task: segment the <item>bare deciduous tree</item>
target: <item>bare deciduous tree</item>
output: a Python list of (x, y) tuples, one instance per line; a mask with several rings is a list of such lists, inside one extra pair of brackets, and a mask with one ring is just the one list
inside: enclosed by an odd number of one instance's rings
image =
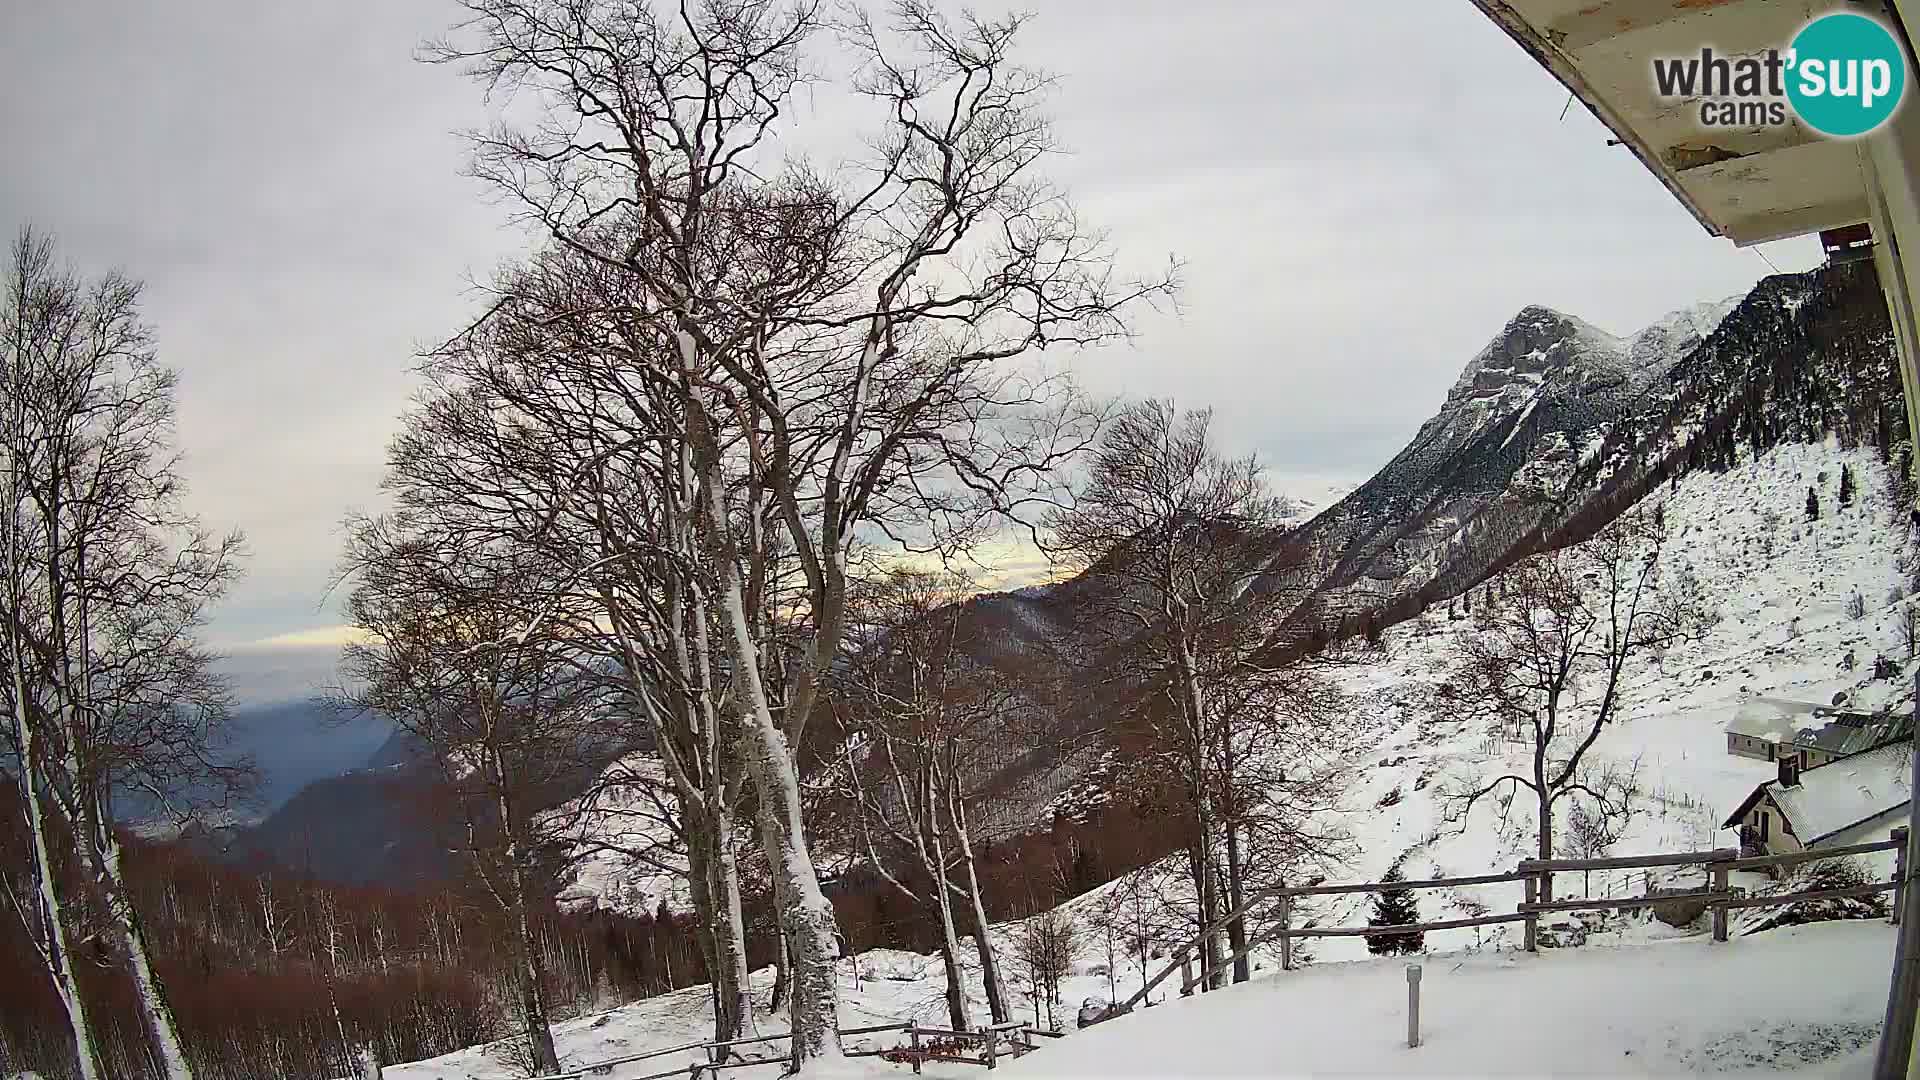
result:
[[(839, 779), (856, 819), (857, 842), (873, 866), (895, 889), (939, 918), (951, 1021), (960, 1030), (969, 1026), (958, 948), (957, 904), (965, 904), (994, 1022), (1010, 1019), (974, 864), (965, 806), (987, 794), (981, 788), (1005, 762), (994, 752), (1008, 741), (1023, 704), (996, 672), (969, 660), (968, 650), (978, 645), (964, 625), (965, 599), (975, 590), (963, 576), (897, 569), (869, 583), (854, 607), (856, 631), (847, 659), (836, 672), (829, 703), (841, 731), (843, 765)], [(908, 881), (891, 871), (898, 864), (916, 871)]]
[[(172, 443), (177, 374), (157, 361), (151, 332), (140, 315), (140, 284), (114, 272), (89, 283), (55, 266), (52, 243), (28, 230), (14, 244), (0, 319), (6, 349), (0, 441), (6, 464), (5, 553), (7, 623), (9, 750), (20, 766), (33, 843), (36, 912), (22, 912), (73, 1026), (81, 1075), (100, 1076), (100, 1053), (71, 967), (77, 920), (97, 904), (117, 963), (125, 963), (152, 1058), (169, 1080), (192, 1076), (127, 876), (116, 799), (136, 794), (159, 815), (196, 799), (230, 799), (249, 779), (245, 763), (222, 760), (227, 691), (195, 637), (205, 611), (236, 575), (240, 538), (211, 536), (181, 506), (182, 484)], [(69, 848), (54, 854), (56, 834)]]
[(1032, 988), (1036, 1023), (1041, 1023), (1041, 1009), (1045, 1014), (1044, 1024), (1050, 1029), (1057, 1029), (1056, 1010), (1060, 1003), (1061, 983), (1072, 974), (1079, 947), (1079, 928), (1072, 916), (1055, 908), (1027, 919), (1015, 933), (1014, 952), (1026, 971)]
[[(808, 848), (794, 752), (846, 630), (850, 553), (862, 526), (931, 546), (969, 539), (988, 514), (1010, 510), (1078, 445), (1086, 418), (1060, 381), (1014, 361), (1044, 345), (1095, 343), (1124, 333), (1120, 309), (1167, 284), (1115, 280), (1106, 251), (1037, 171), (1053, 146), (1037, 100), (1046, 80), (1011, 60), (1020, 19), (949, 21), (918, 0), (896, 3), (887, 29), (854, 12), (843, 28), (861, 69), (853, 87), (882, 117), (873, 160), (831, 175), (775, 159), (821, 18), (813, 3), (695, 3), (668, 10), (610, 0), (465, 0), (471, 19), (432, 58), (462, 64), (489, 85), (515, 88), (549, 111), (537, 122), (477, 138), (475, 168), (563, 248), (632, 276), (637, 286), (618, 313), (644, 347), (621, 350), (620, 361), (672, 399), (670, 435), (689, 449), (685, 466), (717, 649), (732, 680), (726, 699), (738, 754), (753, 785), (792, 962), (794, 1061), (837, 1052), (834, 922)], [(769, 533), (739, 527), (741, 497), (747, 522), (773, 521), (802, 578), (784, 695), (773, 692), (750, 593)]]
[(572, 619), (542, 617), (554, 600), (542, 569), (519, 552), (481, 549), (450, 550), (410, 529), (404, 516), (360, 520), (351, 525), (345, 571), (354, 580), (346, 611), (368, 638), (346, 648), (341, 665), (350, 682), (345, 705), (383, 714), (426, 747), (458, 801), (467, 835), (465, 847), (486, 890), (508, 919), (517, 952), (517, 1004), (536, 1069), (558, 1071), (541, 951), (532, 931), (532, 909), (552, 883), (543, 861), (566, 832), (540, 812), (600, 760), (600, 685), (581, 675), (562, 653), (568, 644), (541, 629), (570, 626)]
[[(1209, 411), (1178, 412), (1170, 402), (1146, 401), (1129, 405), (1104, 429), (1084, 485), (1070, 507), (1048, 515), (1052, 549), (1105, 585), (1101, 621), (1110, 628), (1109, 661), (1121, 656), (1141, 694), (1133, 706), (1158, 749), (1153, 766), (1177, 777), (1193, 821), (1187, 857), (1202, 927), (1237, 905), (1222, 892), (1239, 892), (1243, 866), (1238, 848), (1254, 799), (1233, 778), (1260, 758), (1247, 739), (1279, 731), (1272, 720), (1286, 699), (1311, 709), (1310, 696), (1287, 693), (1305, 682), (1303, 677), (1257, 665), (1262, 610), (1246, 589), (1277, 529), (1281, 506), (1265, 489), (1256, 460), (1224, 458), (1213, 445)], [(1200, 952), (1208, 987), (1226, 982), (1225, 943), (1214, 934)], [(1245, 943), (1245, 927), (1236, 920), (1228, 935), (1235, 952)], [(1223, 796), (1235, 803), (1223, 814)]]
[[(1568, 815), (1567, 847), (1574, 856), (1585, 859), (1599, 859), (1618, 842), (1637, 810), (1641, 791), (1639, 783), (1639, 763), (1637, 759), (1626, 766), (1611, 762), (1584, 770), (1583, 786), (1601, 793), (1600, 798), (1576, 798)], [(1583, 872), (1583, 894), (1591, 897), (1591, 870)]]
[(1561, 800), (1584, 796), (1616, 815), (1630, 811), (1621, 800), (1632, 787), (1608, 780), (1616, 771), (1589, 768), (1588, 754), (1602, 733), (1619, 718), (1621, 696), (1631, 674), (1658, 663), (1667, 648), (1700, 623), (1663, 579), (1664, 516), (1642, 507), (1626, 512), (1584, 543), (1535, 555), (1506, 572), (1509, 589), (1478, 607), (1473, 627), (1458, 638), (1465, 659), (1454, 679), (1461, 706), (1508, 731), (1520, 730), (1530, 753), (1526, 772), (1510, 772), (1448, 792), (1449, 816), (1461, 821), (1480, 799), (1504, 789), (1506, 800), (1522, 788), (1533, 796), (1538, 858), (1555, 857), (1554, 812)]

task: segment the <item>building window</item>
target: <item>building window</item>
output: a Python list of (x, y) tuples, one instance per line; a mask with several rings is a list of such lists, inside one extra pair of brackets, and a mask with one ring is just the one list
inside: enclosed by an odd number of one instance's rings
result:
[(1768, 841), (1769, 836), (1769, 829), (1770, 815), (1764, 810), (1759, 813), (1759, 837), (1762, 842)]

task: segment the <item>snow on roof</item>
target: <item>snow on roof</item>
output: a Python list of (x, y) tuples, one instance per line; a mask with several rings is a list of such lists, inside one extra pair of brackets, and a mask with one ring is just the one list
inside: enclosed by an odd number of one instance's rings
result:
[(1764, 785), (1766, 792), (1792, 823), (1794, 833), (1810, 846), (1832, 834), (1909, 803), (1911, 795), (1910, 743), (1898, 743), (1804, 770), (1797, 785), (1784, 789), (1777, 780)]
[(1903, 716), (1877, 716), (1811, 703), (1756, 696), (1741, 703), (1725, 730), (1730, 734), (1815, 748), (1838, 755), (1859, 753), (1905, 734), (1907, 719)]

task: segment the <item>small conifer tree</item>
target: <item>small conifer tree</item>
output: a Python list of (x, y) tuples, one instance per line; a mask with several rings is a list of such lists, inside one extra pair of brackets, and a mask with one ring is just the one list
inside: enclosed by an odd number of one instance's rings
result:
[(1810, 486), (1807, 493), (1806, 514), (1808, 521), (1818, 521), (1820, 514), (1819, 501), (1815, 489)]
[(1851, 504), (1855, 491), (1853, 475), (1850, 466), (1843, 465), (1840, 476), (1840, 483), (1838, 495), (1838, 504), (1843, 507)]
[[(1415, 925), (1421, 920), (1411, 890), (1382, 890), (1374, 895), (1372, 914), (1368, 921), (1369, 927), (1402, 926)], [(1424, 932), (1413, 932), (1402, 934), (1385, 934), (1369, 936), (1367, 940), (1369, 951), (1375, 955), (1412, 954), (1424, 951)], [(1400, 867), (1396, 863), (1383, 878), (1383, 882), (1388, 883), (1404, 880)]]

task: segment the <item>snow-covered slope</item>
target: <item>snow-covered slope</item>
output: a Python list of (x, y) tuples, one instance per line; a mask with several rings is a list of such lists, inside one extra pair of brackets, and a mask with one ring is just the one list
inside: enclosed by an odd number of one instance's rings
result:
[(555, 897), (562, 906), (575, 909), (600, 908), (631, 915), (651, 914), (663, 903), (678, 913), (690, 910), (685, 846), (674, 833), (674, 796), (660, 760), (650, 753), (634, 753), (612, 761), (592, 788), (593, 802), (571, 801), (552, 812), (565, 821), (570, 844), (570, 879)]
[[(1843, 693), (1855, 707), (1869, 710), (1911, 697), (1908, 680), (1875, 681), (1872, 660), (1883, 653), (1910, 669), (1898, 620), (1914, 554), (1904, 521), (1888, 496), (1886, 471), (1873, 452), (1787, 445), (1725, 473), (1698, 472), (1648, 497), (1664, 504), (1670, 533), (1669, 572), (1692, 576), (1719, 619), (1701, 640), (1678, 646), (1626, 688), (1620, 722), (1604, 732), (1592, 751), (1597, 761), (1638, 762), (1646, 806), (1615, 848), (1625, 853), (1714, 847), (1718, 824), (1752, 788), (1775, 775), (1771, 764), (1727, 754), (1723, 729), (1739, 702), (1758, 695), (1827, 704)], [(1386, 632), (1383, 651), (1336, 674), (1358, 713), (1376, 719), (1375, 748), (1359, 761), (1345, 817), (1359, 853), (1344, 880), (1374, 880), (1404, 856), (1408, 876), (1454, 876), (1506, 870), (1531, 853), (1531, 819), (1521, 799), (1504, 827), (1494, 806), (1482, 804), (1463, 826), (1447, 823), (1444, 794), (1524, 763), (1526, 745), (1505, 742), (1462, 714), (1444, 692), (1460, 663), (1459, 642), (1472, 622), (1451, 622), (1440, 608)], [(1463, 912), (1463, 899), (1506, 909), (1521, 898), (1519, 884), (1474, 889), (1470, 898), (1437, 892), (1421, 896), (1423, 916), (1436, 919)], [(1862, 491), (1851, 507), (1835, 506), (1841, 466), (1850, 466)], [(1322, 915), (1331, 924), (1364, 918), (1363, 901), (1326, 905)], [(1323, 959), (1364, 956), (1359, 942), (1336, 938), (1319, 947)], [(1433, 934), (1429, 945), (1459, 948), (1476, 940), (1475, 930)], [(1818, 522), (1804, 519), (1807, 488), (1820, 490), (1825, 506)], [(1594, 874), (1593, 890), (1629, 887), (1624, 872), (1617, 881)], [(1858, 620), (1846, 612), (1856, 592), (1867, 610)], [(1507, 928), (1481, 930), (1478, 940), (1493, 944)]]

